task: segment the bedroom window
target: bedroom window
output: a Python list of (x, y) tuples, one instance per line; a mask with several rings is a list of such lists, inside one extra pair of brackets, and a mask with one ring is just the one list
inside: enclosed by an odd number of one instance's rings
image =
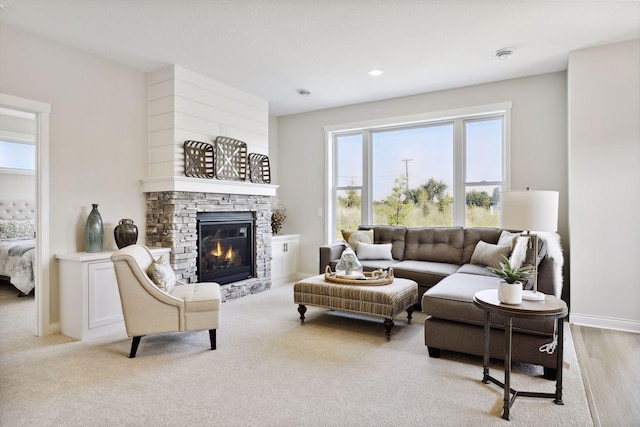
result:
[(397, 124), (391, 123), (348, 130), (328, 130), (329, 153), (328, 194), (327, 204), (329, 240), (341, 240), (341, 229), (354, 229), (361, 224), (419, 226), (499, 227), (499, 193), (506, 188), (509, 114), (510, 105), (503, 104), (499, 112), (490, 108), (485, 111), (416, 121), (409, 124)]
[(0, 140), (0, 172), (5, 173), (34, 173), (35, 169), (35, 144), (13, 142), (2, 140)]

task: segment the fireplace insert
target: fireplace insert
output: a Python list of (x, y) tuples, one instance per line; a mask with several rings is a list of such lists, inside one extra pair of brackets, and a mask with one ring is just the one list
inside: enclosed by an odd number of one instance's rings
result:
[(197, 214), (198, 247), (197, 273), (199, 282), (205, 282), (210, 281), (225, 284), (254, 277), (254, 256), (255, 251), (254, 238), (254, 218), (252, 212), (207, 212)]

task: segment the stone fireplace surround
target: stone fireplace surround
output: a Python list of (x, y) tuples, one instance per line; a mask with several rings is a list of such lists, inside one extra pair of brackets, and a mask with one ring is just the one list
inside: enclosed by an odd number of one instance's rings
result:
[(270, 196), (182, 191), (160, 191), (156, 192), (146, 192), (147, 216), (147, 232), (146, 239), (148, 247), (158, 247), (171, 248), (170, 263), (180, 281), (191, 283), (197, 281), (197, 212), (226, 212), (249, 211), (254, 213), (255, 225), (255, 277), (227, 284), (221, 286), (223, 301), (239, 298), (246, 295), (263, 291), (271, 288), (271, 240), (272, 234), (270, 221), (271, 215), (271, 200)]

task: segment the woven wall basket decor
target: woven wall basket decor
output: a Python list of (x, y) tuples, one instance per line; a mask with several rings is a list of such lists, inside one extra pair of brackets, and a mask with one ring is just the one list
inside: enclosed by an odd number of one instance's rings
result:
[(247, 158), (247, 146), (244, 142), (230, 138), (219, 136), (215, 138), (215, 175), (218, 179), (229, 180), (242, 181), (246, 180)]
[(214, 178), (214, 149), (213, 145), (208, 143), (189, 140), (184, 142), (184, 170), (185, 176), (190, 177), (203, 178), (210, 179)]

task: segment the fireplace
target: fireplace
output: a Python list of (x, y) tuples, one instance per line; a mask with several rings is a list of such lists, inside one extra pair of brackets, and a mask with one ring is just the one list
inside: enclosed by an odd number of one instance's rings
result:
[(242, 279), (221, 284), (221, 291), (224, 302), (263, 291), (271, 287), (271, 197), (266, 195), (217, 193), (189, 191), (146, 191), (147, 205), (147, 228), (146, 237), (147, 245), (151, 247), (164, 247), (171, 248), (170, 262), (178, 280), (185, 283), (195, 283), (199, 281), (199, 270), (198, 239), (199, 215), (206, 213), (224, 214), (227, 218), (241, 212), (246, 216), (239, 221), (252, 223), (253, 231), (246, 234), (254, 241), (248, 246), (253, 248), (253, 256), (252, 271), (242, 273)]
[(199, 212), (197, 216), (197, 276), (199, 282), (216, 282), (220, 284), (226, 284), (254, 277), (254, 256), (255, 251), (254, 236), (254, 218), (252, 212)]

